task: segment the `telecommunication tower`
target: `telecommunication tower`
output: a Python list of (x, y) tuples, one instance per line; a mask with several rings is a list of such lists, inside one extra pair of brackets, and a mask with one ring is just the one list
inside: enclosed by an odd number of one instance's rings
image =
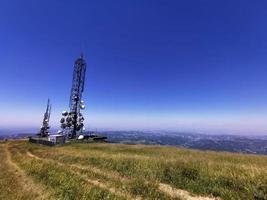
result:
[(60, 121), (61, 123), (61, 127), (64, 131), (64, 133), (68, 135), (68, 137), (72, 139), (76, 138), (79, 134), (81, 134), (84, 128), (84, 123), (83, 125), (84, 118), (81, 112), (81, 110), (85, 109), (85, 105), (83, 100), (82, 99), (82, 94), (84, 90), (85, 77), (86, 69), (86, 63), (83, 57), (83, 55), (82, 55), (75, 61), (74, 66), (72, 84), (71, 92), (70, 96), (69, 105), (70, 112), (64, 111), (62, 112), (62, 116), (63, 116)]
[(49, 133), (50, 126), (49, 125), (50, 116), (51, 112), (52, 104), (50, 104), (50, 100), (48, 99), (46, 110), (44, 114), (43, 122), (38, 135), (42, 137), (47, 137)]

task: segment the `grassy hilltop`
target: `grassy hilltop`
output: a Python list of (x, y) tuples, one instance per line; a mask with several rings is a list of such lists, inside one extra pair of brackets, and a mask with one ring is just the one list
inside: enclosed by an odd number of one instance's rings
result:
[(0, 142), (0, 199), (23, 199), (27, 200), (44, 199), (124, 199), (186, 199), (190, 200), (235, 199), (245, 200), (254, 199), (267, 199), (267, 156), (246, 155), (229, 153), (221, 153), (183, 149), (168, 147), (137, 145), (103, 144), (99, 143), (93, 144), (71, 144), (55, 147), (48, 147), (29, 143), (25, 141)]

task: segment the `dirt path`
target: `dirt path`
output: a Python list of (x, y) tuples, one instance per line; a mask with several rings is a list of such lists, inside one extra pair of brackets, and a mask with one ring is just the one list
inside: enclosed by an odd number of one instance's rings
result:
[[(111, 187), (111, 185), (103, 184), (105, 183), (98, 181), (100, 180), (93, 180), (88, 178), (87, 176), (80, 173), (74, 170), (72, 170), (73, 173), (79, 176), (85, 180), (90, 184), (98, 187), (102, 189), (107, 190), (111, 193), (117, 196), (131, 200), (141, 200), (141, 198), (135, 197), (134, 197), (126, 192), (122, 191), (121, 191), (118, 189)], [(84, 167), (77, 165), (67, 165), (68, 166), (78, 169), (85, 169), (90, 170), (97, 174), (108, 175), (102, 171), (98, 168)], [(43, 159), (35, 155), (28, 151), (27, 154), (29, 157), (40, 160), (45, 160), (55, 162), (60, 165), (62, 166), (66, 166), (66, 165), (66, 164), (59, 162), (54, 161), (56, 160), (48, 159)], [(117, 175), (116, 178), (118, 178)]]
[(77, 172), (74, 172), (78, 175), (83, 178), (89, 183), (101, 188), (107, 190), (111, 193), (117, 196), (125, 198), (131, 200), (140, 200), (143, 198), (139, 197), (134, 197), (131, 195), (125, 192), (119, 190), (103, 183), (97, 180), (88, 179), (88, 177)]
[(207, 197), (197, 196), (192, 196), (188, 191), (174, 188), (171, 186), (167, 184), (159, 183), (159, 190), (165, 193), (174, 198), (177, 197), (181, 199), (182, 200), (221, 200), (218, 198)]
[(27, 155), (30, 157), (40, 160), (41, 160), (41, 158), (37, 156), (32, 154), (31, 152), (27, 151)]
[(25, 173), (16, 163), (12, 161), (11, 156), (11, 154), (8, 149), (8, 145), (4, 145), (4, 149), (6, 156), (7, 159), (6, 160), (7, 164), (9, 165), (11, 170), (13, 171), (17, 178), (16, 180), (23, 189), (26, 192), (35, 194), (36, 197), (35, 200), (45, 200), (49, 199), (51, 200), (53, 199), (50, 194), (46, 192), (42, 185), (39, 184), (35, 182), (29, 177), (25, 174)]
[[(123, 181), (127, 181), (128, 179), (125, 178), (120, 176), (119, 173), (115, 172), (112, 172), (104, 171), (100, 169), (90, 165), (86, 166), (75, 164), (68, 164), (69, 166), (83, 170), (89, 170), (96, 174), (100, 174), (108, 177), (111, 178)], [(34, 158), (39, 160), (43, 159), (42, 158), (35, 155), (28, 151), (27, 154), (29, 157)], [(55, 161), (56, 160), (48, 159), (46, 157), (46, 161), (47, 160)], [(64, 163), (58, 162), (59, 163), (63, 164)]]
[[(158, 189), (162, 192), (173, 198), (178, 198), (182, 200), (220, 200), (220, 198), (206, 197), (194, 195), (190, 194), (188, 191), (175, 188), (170, 185), (162, 183), (159, 183)], [(91, 166), (85, 166), (74, 164), (69, 164), (69, 166), (75, 167), (79, 169), (83, 169), (90, 170), (95, 173), (98, 174), (100, 174), (108, 177), (111, 178), (123, 181), (129, 181), (131, 180), (125, 177), (121, 177), (117, 172), (104, 171), (98, 168)], [(93, 184), (106, 189), (106, 186), (101, 183), (97, 181), (90, 180), (89, 182), (91, 182)], [(29, 152), (26, 153), (31, 157), (38, 159), (43, 159)], [(115, 193), (116, 192), (114, 188), (109, 188), (109, 190), (111, 193)], [(67, 164), (61, 163), (62, 165), (66, 165)]]

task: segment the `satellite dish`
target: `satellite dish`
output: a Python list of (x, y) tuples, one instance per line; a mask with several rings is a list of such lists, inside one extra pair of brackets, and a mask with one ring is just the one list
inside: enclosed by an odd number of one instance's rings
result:
[(81, 100), (80, 103), (80, 109), (83, 109), (81, 110), (85, 109), (85, 104), (83, 100)]
[(64, 131), (61, 130), (57, 131), (57, 134), (62, 134), (63, 132)]
[(65, 122), (65, 118), (61, 118), (60, 123), (64, 123)]
[(78, 140), (83, 140), (84, 139), (84, 135), (79, 135)]
[(63, 111), (62, 114), (63, 116), (67, 116), (68, 114), (68, 112), (67, 111)]
[(61, 128), (65, 129), (67, 126), (66, 124), (62, 123), (61, 126)]
[(66, 120), (67, 122), (71, 122), (72, 120), (72, 118), (71, 117), (67, 117)]
[(84, 104), (80, 104), (80, 109), (84, 110), (85, 109), (85, 105)]

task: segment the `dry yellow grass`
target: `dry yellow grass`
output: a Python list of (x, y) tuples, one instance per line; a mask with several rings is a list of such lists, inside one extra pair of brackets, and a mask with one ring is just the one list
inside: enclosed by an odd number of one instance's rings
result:
[[(9, 166), (8, 176), (0, 172), (1, 181), (12, 177), (19, 180), (31, 180), (28, 184), (34, 183), (35, 189), (33, 189), (35, 193), (28, 194), (27, 187), (23, 189), (25, 195), (29, 195), (26, 199), (36, 199), (45, 194), (48, 198), (63, 199), (184, 199), (188, 200), (221, 199), (267, 199), (267, 156), (246, 155), (229, 153), (220, 153), (208, 151), (199, 151), (169, 147), (138, 145), (104, 144), (99, 143), (81, 144), (71, 144), (55, 147), (49, 147), (32, 144), (30, 144), (25, 141), (13, 141), (15, 142), (2, 143), (0, 148), (8, 147), (7, 151), (2, 151), (4, 167)], [(14, 164), (23, 175), (22, 177), (15, 177), (19, 175), (10, 170), (12, 165), (8, 160)], [(4, 185), (1, 189), (12, 190), (8, 185)], [(0, 196), (8, 197), (8, 193), (1, 192)], [(16, 196), (12, 199), (24, 199)], [(20, 186), (12, 186), (15, 188)]]
[(1, 162), (0, 169), (1, 167), (0, 180), (0, 199), (33, 199), (40, 200), (53, 199), (53, 198), (50, 194), (46, 192), (43, 186), (36, 182), (35, 182), (29, 177), (17, 166), (17, 164), (12, 161), (10, 153), (8, 150), (8, 145), (6, 144), (0, 144), (1, 158)]

